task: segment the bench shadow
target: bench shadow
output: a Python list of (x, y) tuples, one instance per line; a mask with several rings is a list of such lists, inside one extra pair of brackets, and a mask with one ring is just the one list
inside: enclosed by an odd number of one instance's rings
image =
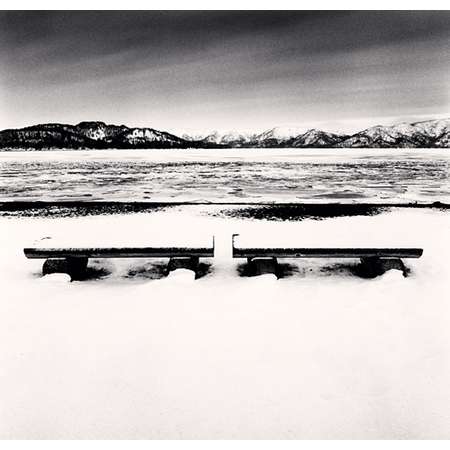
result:
[[(165, 278), (169, 273), (168, 266), (168, 262), (148, 262), (143, 264), (131, 267), (123, 277), (129, 279), (155, 280)], [(201, 262), (198, 265), (196, 272), (196, 279), (200, 279), (213, 272), (213, 268), (211, 263)]]
[(106, 278), (111, 275), (114, 271), (114, 267), (111, 261), (100, 259), (102, 260), (90, 259), (88, 263), (85, 273), (80, 279), (79, 281), (89, 281), (100, 280)]
[[(279, 278), (284, 278), (288, 277), (293, 276), (300, 273), (300, 270), (298, 266), (293, 264), (287, 263), (278, 263), (277, 268), (275, 275)], [(236, 269), (240, 277), (250, 277), (255, 276), (249, 264), (247, 263), (240, 263)]]
[(364, 279), (373, 279), (383, 275), (391, 269), (396, 269), (402, 271), (403, 276), (405, 277), (409, 276), (411, 270), (403, 264), (401, 266), (383, 266), (372, 268), (359, 262), (334, 263), (319, 267), (317, 270), (323, 275), (328, 276), (334, 276), (336, 275), (348, 277), (352, 276)]
[(89, 266), (86, 268), (86, 272), (85, 274), (80, 281), (99, 280), (103, 279), (111, 275), (112, 271), (108, 267), (96, 266)]
[(384, 266), (378, 267), (375, 269), (368, 268), (368, 267), (361, 263), (355, 264), (355, 266), (350, 268), (351, 273), (356, 276), (365, 279), (372, 279), (382, 275), (391, 270), (400, 270), (404, 277), (408, 277), (412, 270), (403, 263), (400, 264), (402, 265)]
[[(279, 263), (275, 275), (280, 279), (295, 276), (303, 278), (310, 276), (314, 274), (321, 276), (333, 276), (356, 277), (364, 279), (372, 279), (382, 275), (395, 267), (381, 267), (376, 271), (371, 270), (366, 266), (357, 261), (353, 262), (339, 263), (328, 264), (323, 266), (317, 266), (311, 267), (307, 265), (297, 265), (289, 263)], [(240, 277), (249, 277), (254, 276), (250, 266), (246, 263), (240, 263), (236, 269)], [(411, 269), (403, 264), (403, 268), (396, 267), (394, 269), (402, 270), (403, 276), (408, 277), (411, 273)]]
[[(140, 280), (155, 280), (165, 278), (169, 273), (167, 261), (149, 262), (133, 265), (130, 267), (126, 268), (124, 274), (124, 267), (114, 265), (112, 262), (105, 260), (94, 260), (90, 260), (84, 274), (77, 276), (76, 281), (93, 281), (105, 279), (112, 275), (120, 278)], [(211, 263), (207, 262), (200, 262), (196, 271), (196, 279), (202, 278), (213, 272), (213, 267)], [(43, 275), (42, 270), (37, 270), (32, 273), (33, 278), (42, 278)], [(54, 273), (67, 273), (63, 270), (55, 270)]]
[(131, 267), (123, 276), (123, 278), (132, 279), (150, 279), (152, 280), (164, 278), (167, 274), (167, 263), (161, 262), (147, 262), (142, 264)]
[[(76, 281), (91, 281), (105, 279), (113, 273), (113, 267), (111, 264), (95, 261), (97, 260), (91, 260), (87, 266), (84, 274), (76, 278)], [(42, 268), (33, 272), (32, 274), (34, 278), (41, 278), (44, 276)], [(64, 270), (56, 270), (51, 273), (68, 273)]]
[(214, 272), (213, 264), (211, 263), (200, 262), (197, 269), (196, 274), (196, 279), (202, 278)]

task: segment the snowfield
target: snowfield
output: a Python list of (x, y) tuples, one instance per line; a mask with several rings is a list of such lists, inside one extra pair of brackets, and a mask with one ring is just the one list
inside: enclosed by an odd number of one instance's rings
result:
[[(0, 286), (0, 438), (345, 438), (388, 439), (450, 438), (450, 264), (450, 213), (426, 209), (396, 209), (379, 215), (285, 222), (216, 217), (206, 214), (218, 207), (181, 207), (153, 213), (73, 218), (0, 218)], [(70, 283), (65, 275), (40, 276), (42, 260), (26, 260), (22, 248), (44, 237), (80, 245), (96, 240), (96, 245), (133, 245), (162, 243), (169, 234), (171, 242), (192, 245), (209, 244), (213, 234), (216, 238), (216, 258), (205, 260), (206, 274), (196, 280), (192, 272), (183, 269), (162, 277), (163, 260), (127, 259), (89, 261), (93, 279)], [(423, 246), (423, 258), (404, 261), (411, 272), (407, 279), (394, 269), (375, 279), (363, 279), (351, 274), (357, 260), (282, 260), (285, 276), (277, 280), (274, 276), (240, 277), (239, 270), (244, 261), (231, 259), (231, 233), (239, 233), (238, 245), (365, 246)]]

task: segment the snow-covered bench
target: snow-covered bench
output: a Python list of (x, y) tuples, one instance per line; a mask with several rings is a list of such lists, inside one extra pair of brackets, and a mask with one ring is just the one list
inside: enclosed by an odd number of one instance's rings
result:
[(79, 248), (52, 248), (34, 247), (24, 248), (24, 253), (27, 258), (34, 259), (46, 259), (43, 265), (43, 275), (58, 272), (68, 273), (72, 279), (82, 279), (86, 272), (89, 258), (170, 258), (169, 265), (169, 270), (180, 268), (189, 268), (193, 270), (197, 268), (200, 257), (214, 257), (214, 237), (211, 247), (107, 247), (89, 248), (85, 247)]
[(401, 270), (406, 275), (406, 269), (401, 258), (417, 258), (421, 257), (423, 253), (423, 249), (419, 248), (319, 248), (315, 247), (309, 248), (278, 248), (236, 247), (235, 242), (235, 235), (233, 235), (232, 244), (232, 254), (233, 258), (246, 258), (251, 270), (255, 274), (268, 273), (276, 273), (277, 265), (277, 258), (360, 258), (363, 270), (368, 276), (375, 276), (383, 273), (387, 270), (393, 268)]

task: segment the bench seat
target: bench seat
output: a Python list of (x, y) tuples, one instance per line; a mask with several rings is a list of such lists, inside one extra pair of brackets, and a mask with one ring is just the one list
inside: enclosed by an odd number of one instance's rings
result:
[(252, 258), (261, 257), (284, 258), (417, 258), (422, 257), (423, 249), (419, 248), (249, 248), (238, 248), (233, 245), (233, 258)]
[(24, 249), (24, 253), (27, 258), (34, 259), (57, 258), (68, 258), (72, 257), (89, 258), (135, 258), (146, 257), (150, 258), (179, 257), (214, 257), (214, 245), (210, 247), (120, 247), (82, 248), (50, 248), (30, 247)]

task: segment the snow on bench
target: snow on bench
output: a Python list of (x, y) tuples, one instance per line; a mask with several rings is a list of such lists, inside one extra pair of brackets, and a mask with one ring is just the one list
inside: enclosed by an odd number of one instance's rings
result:
[(233, 258), (254, 258), (258, 257), (291, 258), (384, 258), (419, 258), (423, 253), (423, 249), (419, 248), (405, 247), (394, 248), (392, 247), (300, 247), (274, 247), (236, 246), (236, 238), (238, 234), (232, 235), (232, 250)]
[(417, 248), (239, 248), (233, 247), (233, 258), (254, 258), (258, 257), (291, 258), (382, 258), (418, 258), (423, 254), (423, 249)]

